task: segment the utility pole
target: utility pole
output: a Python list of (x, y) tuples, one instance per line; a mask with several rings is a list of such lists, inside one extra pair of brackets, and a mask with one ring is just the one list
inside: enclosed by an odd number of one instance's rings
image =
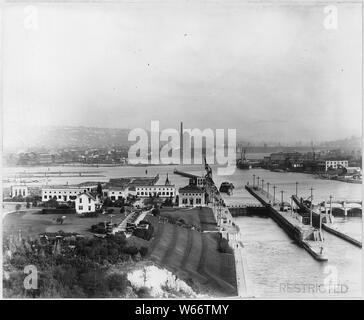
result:
[(255, 173), (253, 176), (253, 189), (255, 186)]
[(332, 198), (333, 198), (331, 194), (329, 198), (330, 198), (330, 221), (332, 221)]
[(257, 177), (257, 186), (259, 190), (259, 183), (260, 177)]
[(295, 195), (298, 196), (298, 182), (294, 183), (296, 184), (296, 190)]
[(283, 190), (279, 191), (281, 192), (281, 206), (283, 206), (283, 195), (284, 191)]
[(310, 198), (311, 198), (310, 215), (310, 225), (312, 228), (313, 222), (312, 224), (313, 208), (313, 190), (314, 190), (311, 186), (310, 191), (311, 189), (311, 194)]
[(276, 186), (273, 186), (274, 191), (273, 196), (273, 207), (275, 203), (275, 194)]
[(267, 186), (267, 190), (268, 196), (269, 198), (269, 189), (270, 183), (268, 181)]
[(264, 179), (262, 179), (262, 191), (264, 191)]
[(320, 236), (321, 238), (322, 226), (322, 219), (321, 210), (321, 206), (319, 203), (319, 228)]

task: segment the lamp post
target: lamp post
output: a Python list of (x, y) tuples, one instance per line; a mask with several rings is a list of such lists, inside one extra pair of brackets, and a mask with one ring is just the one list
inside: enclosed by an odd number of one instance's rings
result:
[(330, 198), (330, 221), (334, 220), (332, 218), (332, 198), (333, 198), (331, 194), (329, 198)]
[(283, 195), (284, 191), (283, 190), (279, 191), (281, 192), (281, 205), (283, 208)]
[(260, 177), (257, 177), (257, 186), (259, 190), (259, 183)]
[(273, 196), (273, 206), (275, 203), (275, 194), (276, 186), (273, 186), (274, 191)]
[(255, 186), (255, 173), (253, 176), (253, 189)]
[(268, 196), (269, 198), (269, 189), (270, 183), (268, 181), (267, 186), (267, 190)]
[(262, 179), (261, 183), (262, 181), (262, 191), (264, 191), (264, 179)]
[(295, 195), (298, 196), (298, 182), (294, 183), (296, 184), (296, 190)]

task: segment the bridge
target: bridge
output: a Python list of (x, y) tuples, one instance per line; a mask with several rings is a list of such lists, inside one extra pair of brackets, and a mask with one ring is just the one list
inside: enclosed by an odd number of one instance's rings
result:
[[(360, 200), (333, 200), (331, 196), (329, 201), (324, 201), (318, 204), (318, 206), (322, 207), (325, 209), (325, 213), (329, 212), (327, 211), (332, 211), (332, 209), (340, 209), (345, 217), (349, 215), (352, 216), (362, 216), (362, 201)], [(354, 212), (359, 211), (357, 214)], [(359, 209), (357, 210), (352, 210), (354, 209)]]
[[(292, 195), (292, 199), (299, 209), (299, 213), (302, 215), (306, 222), (316, 227), (322, 228), (324, 230), (346, 241), (359, 247), (362, 247), (362, 242), (341, 231), (338, 227), (334, 225), (334, 217), (332, 212), (331, 201), (329, 207), (325, 206), (322, 206), (322, 203), (316, 206), (309, 204), (302, 199), (298, 199), (297, 195)], [(324, 212), (322, 211), (322, 207), (324, 207)]]

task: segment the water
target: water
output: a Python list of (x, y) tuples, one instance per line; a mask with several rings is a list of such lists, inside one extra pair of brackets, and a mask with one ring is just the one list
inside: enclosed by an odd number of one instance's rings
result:
[[(292, 297), (296, 298), (335, 297), (356, 297), (361, 296), (362, 251), (361, 249), (330, 234), (325, 233), (325, 244), (329, 260), (326, 264), (318, 262), (303, 249), (297, 246), (275, 222), (269, 218), (251, 217), (239, 217), (234, 220), (240, 228), (247, 257), (247, 276), (250, 289), (255, 297)], [(310, 187), (314, 188), (314, 202), (328, 200), (331, 194), (335, 200), (346, 199), (360, 200), (362, 196), (362, 186), (358, 184), (352, 184), (334, 181), (315, 179), (312, 175), (296, 173), (284, 173), (272, 172), (262, 169), (238, 170), (231, 176), (216, 176), (216, 166), (212, 166), (215, 182), (219, 187), (222, 181), (230, 181), (235, 185), (234, 196), (223, 195), (227, 204), (258, 203), (243, 187), (248, 182), (252, 183), (253, 174), (260, 177), (270, 184), (271, 192), (273, 184), (277, 186), (276, 192), (278, 200), (280, 190), (285, 190), (284, 197), (287, 202), (290, 195), (295, 194), (295, 182), (299, 181), (298, 194), (304, 198), (310, 195)], [(164, 183), (167, 173), (171, 182), (178, 187), (182, 187), (188, 183), (189, 179), (173, 174), (174, 166), (132, 167), (79, 167), (61, 166), (51, 167), (49, 171), (102, 171), (103, 177), (92, 178), (82, 177), (54, 177), (48, 178), (48, 184), (74, 184), (87, 181), (107, 181), (111, 178), (130, 176), (160, 175), (160, 182)], [(356, 238), (361, 238), (362, 232), (362, 218), (336, 218), (336, 223), (340, 224), (340, 228)], [(4, 168), (3, 175), (3, 180), (17, 172), (31, 172), (48, 171), (47, 167)], [(177, 169), (201, 176), (204, 172), (202, 165), (189, 165)], [(30, 185), (40, 186), (46, 183), (46, 179), (36, 179), (40, 180)], [(11, 183), (4, 183), (4, 187), (8, 187)]]

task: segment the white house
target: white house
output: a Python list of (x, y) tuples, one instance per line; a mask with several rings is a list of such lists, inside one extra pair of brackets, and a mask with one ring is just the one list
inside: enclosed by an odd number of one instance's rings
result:
[(90, 212), (94, 212), (101, 207), (101, 204), (98, 198), (94, 196), (90, 193), (86, 191), (86, 192), (79, 194), (76, 199), (75, 204), (76, 214), (81, 214)]
[(28, 196), (29, 195), (29, 191), (28, 186), (24, 185), (15, 185), (11, 186), (11, 195), (10, 193), (11, 198), (18, 197), (18, 196), (22, 196), (24, 198)]
[(326, 171), (330, 168), (334, 169), (338, 169), (341, 166), (346, 168), (347, 166), (348, 168), (348, 160), (329, 160), (325, 161), (325, 171)]
[(42, 201), (45, 202), (49, 200), (54, 198), (58, 201), (65, 201), (63, 202), (71, 201), (75, 201), (78, 195), (85, 192), (89, 192), (97, 189), (97, 185), (77, 185), (73, 186), (69, 185), (62, 185), (58, 186), (46, 186), (42, 187)]
[(188, 207), (205, 206), (205, 191), (201, 188), (195, 185), (190, 184), (190, 185), (184, 187), (179, 189), (179, 206), (182, 207)]

